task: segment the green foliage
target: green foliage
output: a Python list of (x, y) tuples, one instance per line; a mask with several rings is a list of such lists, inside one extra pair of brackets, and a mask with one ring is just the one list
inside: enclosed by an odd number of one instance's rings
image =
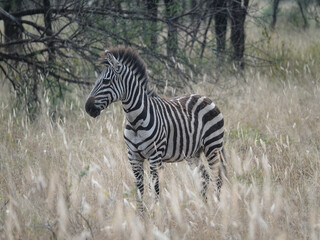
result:
[(88, 164), (85, 168), (80, 171), (79, 175), (80, 179), (86, 175), (88, 174), (90, 167)]
[(319, 59), (320, 55), (320, 47), (319, 43), (314, 43), (308, 46), (304, 49), (300, 49), (292, 43), (282, 41), (281, 45), (272, 50), (276, 52), (276, 56), (277, 61), (275, 61), (274, 66), (275, 71), (280, 70), (280, 72), (283, 75), (292, 79), (292, 76), (300, 80), (304, 79), (302, 76), (311, 74), (309, 75), (315, 76), (318, 67), (315, 63), (315, 59)]
[(47, 93), (47, 96), (49, 100), (49, 105), (51, 109), (58, 107), (61, 102), (63, 102), (67, 92), (71, 92), (72, 89), (64, 82), (60, 82), (55, 79), (48, 77), (44, 82), (44, 89)]
[[(284, 26), (288, 29), (289, 26), (291, 30), (292, 29), (298, 29), (307, 27), (302, 15), (301, 11), (299, 8), (299, 3), (303, 12), (306, 16), (306, 21), (310, 21), (310, 17), (312, 18), (309, 11), (309, 7), (312, 6), (315, 10), (317, 7), (317, 2), (313, 0), (307, 0), (289, 1), (281, 0), (278, 8), (277, 15), (278, 20), (277, 24)], [(272, 21), (273, 13), (273, 1), (270, 1), (270, 4), (263, 8), (260, 16), (264, 21), (269, 23)]]
[(292, 8), (286, 11), (283, 11), (283, 18), (287, 19), (287, 22), (291, 24), (293, 26), (299, 28), (303, 28), (304, 26), (304, 22), (300, 11), (298, 7), (292, 7)]
[[(262, 10), (260, 17), (264, 20), (268, 22), (271, 22), (272, 17), (273, 13), (273, 7), (271, 4), (269, 5), (263, 9)], [(278, 12), (278, 16), (282, 14), (282, 11), (279, 7)]]
[(259, 141), (263, 141), (264, 143), (268, 143), (270, 142), (270, 138), (264, 133), (257, 128), (253, 127), (248, 122), (246, 125), (240, 126), (236, 129), (232, 129), (228, 135), (230, 141), (238, 140), (241, 139), (241, 140), (246, 142), (250, 141), (254, 142)]
[[(279, 30), (273, 31), (266, 26), (261, 30), (261, 41), (257, 42), (253, 48), (247, 48), (248, 55), (257, 56), (258, 58), (268, 60), (265, 64), (266, 67), (261, 69), (261, 72), (267, 74), (269, 80), (273, 81), (277, 81), (282, 78), (299, 81), (303, 81), (308, 78), (304, 76), (311, 76), (315, 77), (318, 70), (318, 67), (315, 60), (320, 58), (320, 45), (314, 36), (307, 43), (300, 32), (292, 31), (288, 30), (288, 28), (281, 30), (281, 34), (287, 33), (286, 37), (282, 37), (279, 33)], [(314, 30), (307, 30), (303, 33), (307, 36), (311, 36)], [(282, 27), (278, 28), (282, 29)]]
[(13, 101), (15, 107), (20, 111), (24, 111), (29, 117), (32, 120), (36, 119), (43, 106), (49, 111), (48, 114), (54, 118), (58, 117), (58, 116), (62, 117), (62, 113), (61, 109), (62, 105), (66, 103), (70, 104), (73, 100), (69, 93), (71, 93), (72, 89), (67, 83), (63, 82), (59, 82), (55, 79), (49, 78), (51, 77), (46, 77), (46, 79), (33, 82), (32, 81), (28, 82), (25, 81), (23, 85), (16, 92), (16, 97)]
[(182, 6), (181, 1), (173, 0), (171, 0), (172, 4), (166, 8), (167, 12), (166, 11), (166, 16), (169, 17), (175, 16), (183, 11), (183, 10)]

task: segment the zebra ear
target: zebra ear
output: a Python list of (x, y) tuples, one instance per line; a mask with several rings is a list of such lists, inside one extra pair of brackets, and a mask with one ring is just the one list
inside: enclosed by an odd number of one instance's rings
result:
[(121, 65), (121, 63), (115, 58), (113, 54), (111, 54), (107, 49), (105, 52), (105, 62), (109, 64), (116, 72), (119, 72)]

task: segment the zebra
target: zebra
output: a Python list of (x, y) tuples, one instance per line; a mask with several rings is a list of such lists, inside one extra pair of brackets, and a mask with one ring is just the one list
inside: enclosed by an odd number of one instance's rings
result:
[(162, 163), (171, 163), (186, 160), (194, 170), (197, 165), (201, 178), (201, 196), (207, 199), (206, 192), (210, 178), (206, 168), (202, 162), (199, 167), (200, 152), (205, 154), (209, 168), (213, 171), (214, 179), (216, 183), (216, 196), (219, 197), (223, 176), (226, 172), (223, 143), (224, 129), (224, 119), (219, 109), (209, 98), (195, 94), (172, 98), (162, 98), (149, 88), (148, 79), (145, 63), (137, 53), (130, 48), (120, 47), (104, 51), (100, 62), (105, 66), (88, 97), (85, 106), (86, 112), (93, 118), (97, 117), (103, 109), (107, 108), (112, 102), (121, 101), (126, 118), (126, 124), (124, 132), (124, 137), (128, 152), (128, 158), (134, 174), (137, 193), (137, 202), (140, 209), (143, 209), (142, 200), (144, 192), (144, 171), (143, 162), (147, 159), (149, 163), (150, 173), (157, 199), (159, 195), (159, 183), (158, 170), (162, 167)]

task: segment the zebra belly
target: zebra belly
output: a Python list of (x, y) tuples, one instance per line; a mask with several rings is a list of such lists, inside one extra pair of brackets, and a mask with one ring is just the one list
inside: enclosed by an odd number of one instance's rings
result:
[(175, 162), (194, 157), (198, 153), (202, 146), (200, 139), (200, 134), (197, 134), (198, 129), (195, 127), (189, 127), (190, 119), (186, 119), (186, 124), (182, 124), (174, 118), (175, 122), (171, 121), (167, 123), (169, 123), (166, 127), (166, 140), (167, 144), (163, 155), (162, 162)]
[(190, 138), (177, 139), (173, 138), (171, 139), (167, 139), (168, 145), (167, 143), (166, 152), (161, 160), (164, 162), (176, 162), (191, 158), (198, 156), (198, 154), (202, 146), (196, 143), (200, 143), (200, 141), (196, 141), (193, 145), (193, 141), (189, 140), (189, 141), (186, 140)]
[(137, 133), (131, 130), (125, 129), (124, 135), (127, 146), (131, 152), (135, 153), (135, 155), (139, 156), (146, 159), (152, 158), (157, 155), (160, 156), (163, 162), (172, 162), (181, 161), (187, 158), (193, 157), (194, 154), (198, 152), (199, 147), (193, 151), (189, 151), (187, 146), (191, 143), (185, 139), (181, 139), (181, 141), (177, 141), (173, 138), (168, 138), (168, 134), (164, 130), (153, 138), (146, 134), (140, 134), (144, 132)]

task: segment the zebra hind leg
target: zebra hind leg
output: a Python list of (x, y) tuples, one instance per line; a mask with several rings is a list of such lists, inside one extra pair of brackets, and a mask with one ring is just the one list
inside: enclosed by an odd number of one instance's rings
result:
[(204, 201), (207, 202), (207, 198), (206, 193), (208, 186), (210, 178), (210, 177), (208, 173), (205, 168), (204, 164), (201, 163), (199, 169), (199, 171), (201, 175), (201, 185), (202, 183), (201, 195)]
[[(225, 162), (226, 159), (225, 156), (224, 146), (219, 153), (219, 161), (220, 159), (219, 170), (218, 178), (220, 181), (219, 190), (219, 192), (222, 186), (222, 181), (224, 177), (226, 177), (227, 172)], [(218, 183), (217, 184), (218, 186)]]
[(213, 172), (214, 180), (216, 184), (216, 196), (219, 201), (220, 199), (220, 195), (221, 189), (223, 182), (223, 178), (226, 174), (226, 168), (224, 162), (224, 151), (222, 147), (222, 150), (216, 151), (218, 150), (215, 150), (209, 153), (206, 152), (205, 155), (206, 155), (209, 167)]
[(199, 164), (200, 162), (200, 152), (202, 151), (199, 151), (193, 158), (187, 159), (187, 162), (190, 168), (190, 169), (194, 170), (197, 167), (199, 167), (198, 170), (200, 174), (201, 178), (201, 195), (204, 201), (206, 202), (207, 200), (206, 193), (208, 186), (210, 178), (210, 177), (203, 163)]

